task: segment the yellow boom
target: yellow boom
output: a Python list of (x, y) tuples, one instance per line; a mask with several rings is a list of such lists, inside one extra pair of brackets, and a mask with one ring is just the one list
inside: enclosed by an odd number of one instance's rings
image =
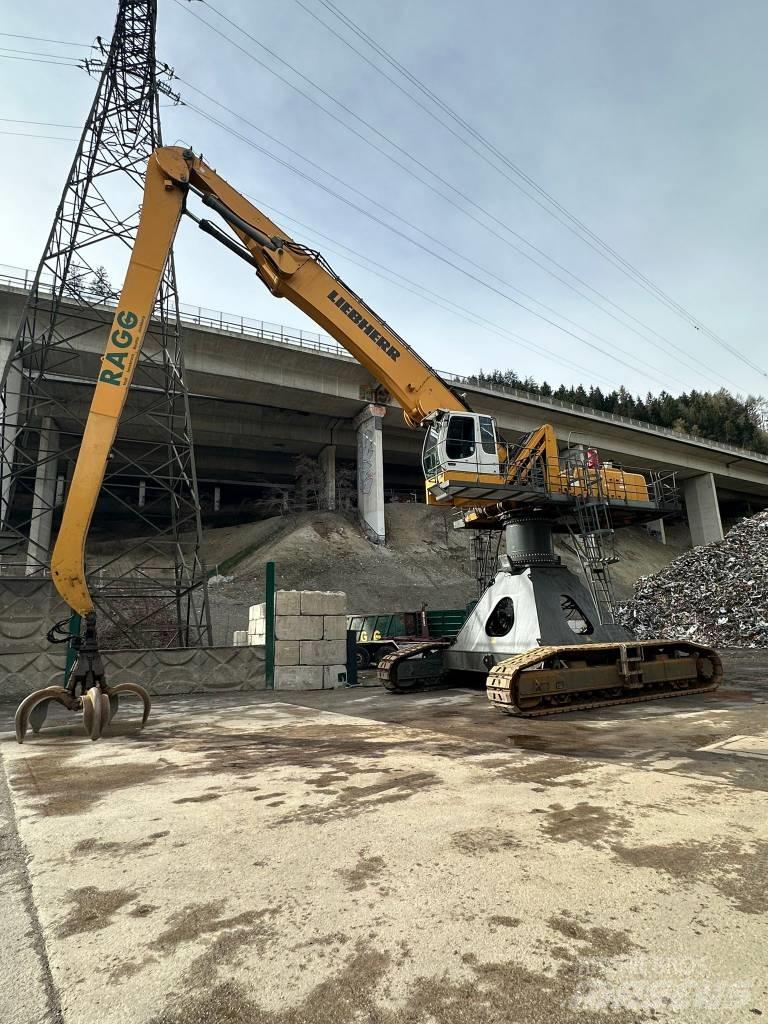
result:
[(84, 560), (86, 539), (114, 439), (173, 240), (190, 190), (201, 196), (205, 204), (220, 214), (240, 241), (240, 247), (208, 221), (200, 226), (236, 251), (255, 267), (258, 276), (275, 296), (288, 298), (338, 341), (396, 397), (409, 423), (416, 426), (437, 409), (464, 410), (468, 407), (403, 339), (333, 274), (318, 254), (296, 243), (258, 209), (192, 152), (175, 146), (158, 149), (148, 162), (141, 216), (130, 262), (104, 353), (87, 423), (51, 560), (52, 577), (59, 594), (74, 611), (84, 616), (94, 609), (86, 581)]

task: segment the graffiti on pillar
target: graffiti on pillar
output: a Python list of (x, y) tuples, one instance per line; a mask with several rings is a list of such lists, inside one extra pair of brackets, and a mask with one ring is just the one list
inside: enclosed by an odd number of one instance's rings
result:
[(369, 495), (373, 489), (375, 481), (375, 432), (372, 427), (358, 429), (358, 492), (360, 497)]

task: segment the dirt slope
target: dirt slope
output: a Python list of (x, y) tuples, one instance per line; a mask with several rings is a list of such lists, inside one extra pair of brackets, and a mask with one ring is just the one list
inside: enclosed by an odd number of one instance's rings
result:
[[(450, 513), (416, 504), (393, 504), (386, 507), (387, 546), (379, 547), (367, 542), (353, 518), (334, 513), (308, 513), (206, 532), (204, 553), (207, 564), (223, 575), (233, 575), (233, 581), (210, 586), (216, 642), (230, 642), (233, 630), (246, 628), (248, 606), (263, 600), (265, 563), (275, 561), (279, 589), (346, 590), (351, 611), (360, 612), (417, 609), (425, 602), (434, 608), (461, 607), (476, 596), (476, 584), (470, 568), (468, 536), (452, 527)], [(667, 547), (654, 542), (642, 528), (623, 530), (617, 534), (617, 549), (622, 559), (612, 570), (618, 598), (628, 598), (635, 580), (666, 565), (690, 544), (685, 527), (669, 529)], [(557, 550), (565, 562), (578, 571), (577, 559), (558, 541)]]

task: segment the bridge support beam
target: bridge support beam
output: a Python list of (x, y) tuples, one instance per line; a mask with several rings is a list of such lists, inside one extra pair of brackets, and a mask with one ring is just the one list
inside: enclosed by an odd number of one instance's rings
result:
[(332, 511), (336, 510), (336, 445), (327, 445), (320, 452), (318, 456), (319, 467), (322, 474), (320, 496), (320, 506), (322, 510)]
[(684, 481), (683, 488), (687, 515), (693, 547), (718, 541), (724, 537), (714, 477), (710, 472)]
[(368, 405), (358, 415), (353, 422), (357, 432), (357, 479), (358, 517), (365, 533), (373, 543), (385, 544), (384, 490), (383, 471), (383, 442), (382, 425), (386, 407), (378, 405)]
[(658, 542), (666, 546), (666, 533), (664, 520), (662, 518), (646, 523), (646, 530), (651, 537)]

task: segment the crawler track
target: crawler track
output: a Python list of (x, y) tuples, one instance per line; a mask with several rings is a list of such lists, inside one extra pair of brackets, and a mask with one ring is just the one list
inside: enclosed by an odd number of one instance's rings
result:
[[(722, 679), (722, 662), (714, 649), (686, 641), (640, 641), (621, 643), (585, 644), (536, 648), (504, 660), (491, 669), (486, 683), (488, 700), (501, 711), (522, 717), (536, 717), (706, 693), (717, 689)], [(395, 694), (435, 688), (444, 684), (445, 675), (442, 665), (442, 653), (451, 642), (430, 640), (409, 644), (382, 658), (378, 667), (378, 677), (386, 688)]]
[(722, 679), (722, 662), (712, 648), (685, 641), (640, 641), (632, 643), (611, 643), (537, 648), (505, 660), (492, 668), (487, 679), (487, 695), (492, 704), (505, 712), (523, 717), (533, 717), (710, 692), (717, 689)]
[[(440, 641), (430, 640), (405, 645), (380, 659), (378, 666), (378, 676), (384, 687), (391, 692), (401, 693), (432, 688), (442, 685), (444, 674), (440, 652), (451, 646), (451, 641)], [(405, 662), (408, 662), (407, 677), (403, 671)]]

